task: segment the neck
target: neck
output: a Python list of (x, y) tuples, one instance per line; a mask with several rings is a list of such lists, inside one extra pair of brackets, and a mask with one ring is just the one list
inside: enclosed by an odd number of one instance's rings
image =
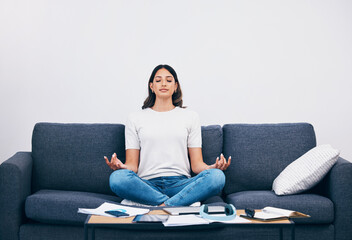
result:
[(155, 103), (152, 108), (153, 110), (161, 112), (168, 111), (169, 111), (175, 108), (176, 107), (172, 104), (172, 100), (171, 98), (167, 99), (161, 99), (157, 98), (155, 101)]

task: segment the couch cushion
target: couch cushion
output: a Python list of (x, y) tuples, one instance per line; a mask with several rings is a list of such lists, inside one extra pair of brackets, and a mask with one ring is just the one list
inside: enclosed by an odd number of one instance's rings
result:
[(309, 224), (321, 224), (332, 223), (334, 219), (334, 207), (333, 202), (329, 199), (325, 197), (319, 195), (313, 194), (303, 194), (284, 196), (278, 196), (272, 191), (244, 191), (242, 192), (234, 193), (227, 196), (225, 200), (227, 202), (233, 204), (236, 208), (241, 209), (248, 208), (261, 209), (267, 206), (282, 208), (301, 212), (307, 214), (311, 216), (310, 218), (292, 218), (296, 223)]
[(225, 157), (232, 157), (231, 164), (225, 172), (226, 178), (226, 184), (224, 188), (225, 195), (241, 191), (252, 190), (271, 190), (273, 181), (286, 166), (312, 148), (316, 146), (315, 134), (312, 125), (305, 123), (289, 123), (287, 124), (228, 124), (223, 126), (224, 144), (224, 153)]
[(220, 125), (210, 125), (208, 126), (203, 126), (201, 127), (202, 133), (202, 151), (203, 159), (206, 164), (210, 164), (210, 165), (215, 163), (217, 157), (219, 157), (222, 152), (223, 148), (223, 136), (222, 129)]
[[(105, 202), (114, 203), (120, 203), (122, 199), (116, 196), (93, 193), (69, 191), (53, 190), (41, 190), (27, 197), (25, 204), (25, 213), (28, 218), (42, 223), (59, 224), (83, 224), (88, 215), (77, 213), (78, 208), (96, 208)], [(225, 205), (224, 201), (217, 195), (206, 200), (204, 203), (211, 205)]]
[(51, 190), (41, 190), (26, 198), (25, 207), (25, 211), (27, 218), (44, 223), (61, 224), (83, 224), (88, 215), (77, 213), (78, 208), (96, 208), (105, 202), (118, 203), (123, 199), (114, 196), (101, 194), (82, 192), (52, 190)]
[(213, 196), (202, 202), (202, 204), (212, 205), (216, 205), (225, 206), (226, 204), (223, 199), (219, 196)]
[[(124, 125), (118, 124), (68, 124), (46, 123), (37, 123), (33, 131), (32, 141), (33, 173), (33, 192), (37, 191), (41, 189), (49, 189), (75, 191), (93, 192), (107, 194), (113, 194), (109, 187), (109, 176), (112, 171), (106, 164), (103, 156), (111, 156), (115, 151), (120, 160), (125, 161), (125, 148)], [(213, 164), (222, 151), (222, 145), (223, 139), (221, 126), (217, 125), (202, 126), (202, 150), (205, 163)]]
[(105, 163), (104, 156), (111, 156), (115, 151), (118, 157), (123, 161), (125, 160), (124, 125), (118, 124), (66, 124), (44, 123), (39, 123), (34, 126), (32, 141), (33, 173), (33, 192), (42, 189), (48, 189), (77, 191), (92, 192), (108, 194), (113, 194), (109, 186), (109, 176), (112, 171)]

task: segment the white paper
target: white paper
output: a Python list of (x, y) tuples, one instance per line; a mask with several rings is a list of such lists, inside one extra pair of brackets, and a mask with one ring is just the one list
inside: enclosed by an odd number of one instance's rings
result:
[(254, 218), (262, 219), (267, 220), (272, 219), (285, 217), (284, 215), (280, 215), (271, 213), (261, 212), (256, 212), (254, 216)]
[(292, 212), (293, 213), (295, 212), (290, 210), (278, 208), (272, 207), (266, 207), (262, 209), (262, 212), (270, 214), (274, 214), (282, 216), (286, 216), (287, 217), (291, 216)]
[(139, 208), (129, 207), (122, 205), (109, 203), (105, 202), (100, 206), (99, 207), (94, 209), (80, 208), (78, 209), (78, 213), (88, 214), (104, 216), (112, 217), (116, 217), (115, 216), (105, 213), (105, 211), (114, 210), (116, 210), (124, 212), (128, 214), (130, 215), (128, 216), (135, 216), (139, 214), (145, 214), (149, 212), (151, 210), (144, 208)]
[[(218, 222), (230, 224), (243, 223), (247, 223), (251, 222), (250, 220), (243, 218), (239, 216), (236, 216), (234, 219), (230, 220), (218, 221), (220, 220), (215, 220), (205, 219), (211, 223), (216, 222)], [(212, 216), (227, 216), (224, 214), (212, 214)]]
[(174, 215), (169, 216), (168, 220), (167, 221), (163, 223), (165, 227), (175, 226), (179, 226), (196, 225), (209, 224), (209, 221), (206, 220), (200, 217), (199, 215), (190, 214), (188, 215), (178, 215), (172, 216)]

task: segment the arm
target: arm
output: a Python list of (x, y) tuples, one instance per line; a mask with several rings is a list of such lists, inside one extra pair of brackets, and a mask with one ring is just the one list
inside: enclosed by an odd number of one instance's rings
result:
[(126, 152), (126, 160), (125, 164), (127, 167), (127, 169), (134, 171), (136, 174), (138, 171), (139, 162), (140, 150), (138, 149), (127, 149)]
[(342, 240), (349, 239), (352, 235), (352, 228), (351, 230), (352, 222), (352, 163), (344, 159), (339, 158), (337, 162), (330, 171), (327, 177), (327, 186), (326, 184), (327, 195), (332, 201), (334, 203), (335, 213), (334, 225), (335, 229), (335, 235), (336, 239)]
[(107, 164), (110, 168), (114, 170), (123, 169), (128, 169), (137, 173), (138, 169), (139, 161), (139, 156), (140, 150), (138, 149), (127, 149), (126, 152), (126, 160), (124, 165), (117, 157), (115, 152), (114, 154), (113, 154), (111, 159), (111, 163), (109, 160), (105, 155), (104, 158)]
[(0, 239), (7, 240), (14, 239), (18, 239), (20, 226), (25, 221), (24, 206), (25, 198), (31, 194), (32, 170), (33, 161), (30, 152), (18, 152), (12, 157), (0, 165)]
[(203, 171), (208, 169), (212, 169), (216, 168), (222, 170), (226, 170), (229, 165), (230, 165), (231, 161), (231, 157), (230, 156), (227, 162), (222, 153), (219, 159), (219, 157), (218, 156), (215, 163), (211, 165), (208, 165), (203, 161), (202, 150), (201, 148), (188, 148), (188, 151), (190, 159), (192, 171), (196, 174), (198, 174)]

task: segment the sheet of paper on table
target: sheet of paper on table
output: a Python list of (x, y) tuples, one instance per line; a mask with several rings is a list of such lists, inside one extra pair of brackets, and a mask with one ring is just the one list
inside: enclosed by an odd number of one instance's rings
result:
[(176, 215), (174, 216), (170, 215), (167, 221), (162, 224), (166, 227), (173, 226), (180, 226), (195, 225), (199, 225), (208, 224), (210, 223), (206, 220), (200, 217), (199, 215), (190, 214), (188, 215)]
[(144, 208), (142, 208), (128, 207), (124, 205), (114, 204), (105, 202), (97, 208), (93, 209), (81, 208), (78, 209), (78, 213), (88, 214), (104, 216), (113, 217), (115, 216), (105, 213), (105, 211), (115, 210), (120, 211), (127, 213), (130, 216), (135, 216), (139, 214), (145, 214), (149, 212), (151, 210)]
[[(250, 220), (243, 218), (239, 216), (236, 216), (234, 219), (226, 221), (213, 220), (207, 219), (205, 219), (211, 223), (214, 222), (218, 222), (230, 224), (241, 223), (247, 223), (251, 222)], [(211, 216), (227, 216), (224, 214), (214, 214)]]
[[(228, 223), (226, 224), (243, 223), (247, 223), (251, 221), (237, 216), (232, 220), (226, 221), (216, 221), (202, 218), (200, 215), (195, 215), (191, 214), (189, 215), (181, 215), (169, 216), (168, 220), (164, 223), (163, 223), (165, 227), (178, 226), (197, 225), (207, 224), (215, 222)], [(214, 214), (214, 216), (226, 216), (223, 214)]]

